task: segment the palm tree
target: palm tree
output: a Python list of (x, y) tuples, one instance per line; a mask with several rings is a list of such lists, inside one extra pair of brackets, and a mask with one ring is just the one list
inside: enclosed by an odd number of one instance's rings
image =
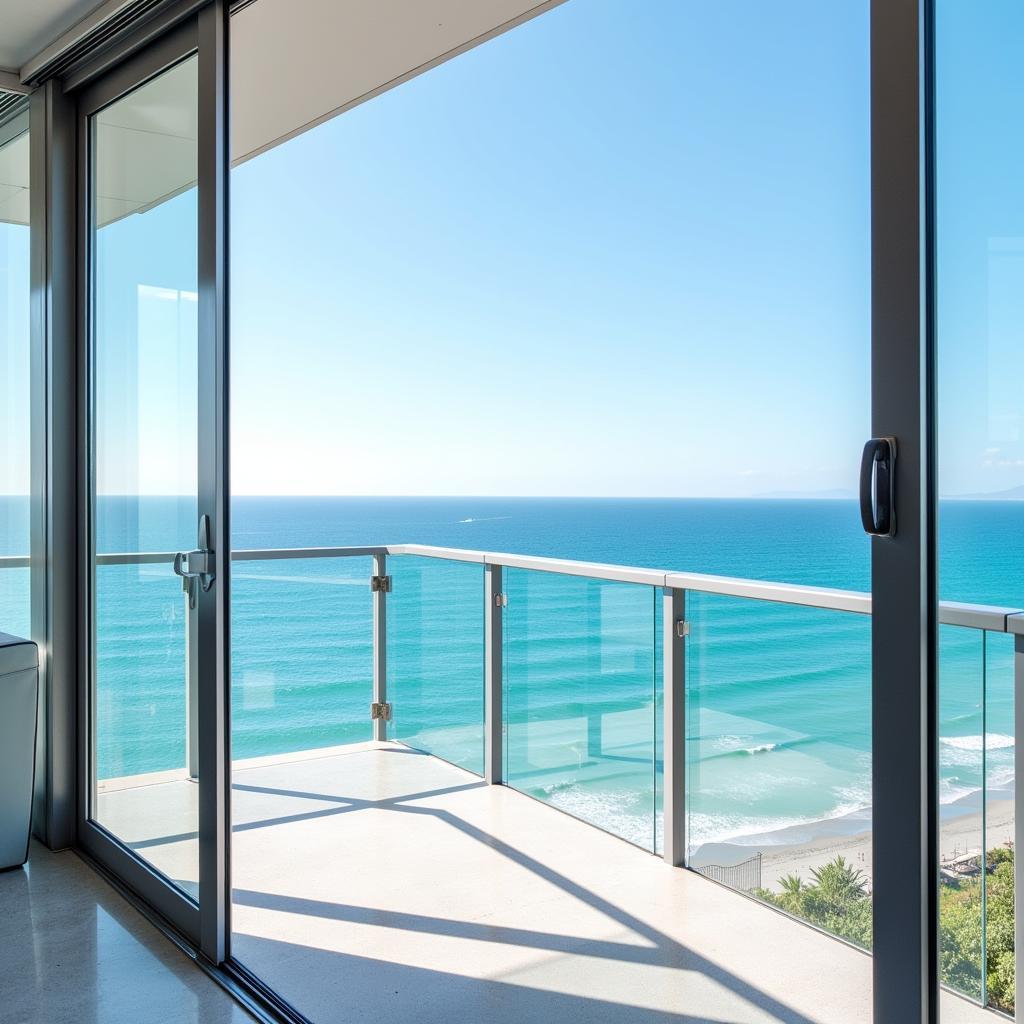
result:
[(866, 885), (867, 879), (863, 872), (840, 855), (834, 860), (811, 872), (814, 882), (815, 896), (825, 905), (836, 912), (842, 912), (853, 903), (867, 895)]
[(805, 887), (800, 875), (788, 874), (784, 878), (780, 878), (777, 883), (780, 887), (783, 895), (795, 896), (799, 896), (805, 891)]

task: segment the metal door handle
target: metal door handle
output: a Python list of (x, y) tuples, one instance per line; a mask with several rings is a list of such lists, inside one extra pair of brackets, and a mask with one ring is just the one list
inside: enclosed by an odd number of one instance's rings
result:
[(894, 437), (872, 438), (865, 445), (862, 456), (860, 478), (860, 510), (863, 528), (870, 536), (892, 536), (895, 532), (894, 498), (896, 442)]
[(210, 545), (210, 516), (202, 515), (199, 522), (199, 548), (188, 552), (179, 552), (175, 554), (173, 562), (173, 572), (184, 580), (183, 588), (192, 595), (190, 580), (198, 580), (204, 592), (208, 592), (212, 586), (215, 579), (215, 554)]
[(179, 552), (175, 554), (173, 565), (174, 572), (182, 578), (196, 578), (200, 580), (204, 590), (209, 590), (214, 578), (214, 574), (211, 568), (214, 553), (208, 549), (198, 549), (187, 552)]

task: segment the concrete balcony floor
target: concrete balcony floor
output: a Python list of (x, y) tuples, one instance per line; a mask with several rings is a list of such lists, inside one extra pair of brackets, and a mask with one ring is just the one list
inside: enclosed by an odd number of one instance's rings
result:
[(253, 1024), (253, 1018), (187, 956), (72, 851), (54, 853), (33, 842), (28, 866), (0, 872), (0, 1020), (5, 1024)]
[[(871, 1020), (871, 962), (869, 956), (689, 871), (670, 868), (655, 856), (506, 787), (493, 787), (445, 762), (396, 744), (369, 744), (236, 764), (233, 780), (233, 955), (316, 1024), (387, 1019), (447, 1024), (454, 1021), (520, 1024), (524, 1021), (611, 1022), (866, 1024)], [(100, 794), (100, 820), (168, 876), (193, 891), (196, 883), (195, 783), (168, 778), (121, 780)], [(951, 994), (943, 993), (942, 1024), (994, 1023), (999, 1017)]]

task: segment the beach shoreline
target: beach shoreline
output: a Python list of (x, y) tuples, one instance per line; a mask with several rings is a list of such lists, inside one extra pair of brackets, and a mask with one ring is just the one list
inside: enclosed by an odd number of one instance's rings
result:
[[(793, 874), (809, 882), (813, 870), (841, 856), (863, 872), (869, 883), (872, 876), (872, 835), (870, 827), (870, 808), (865, 808), (848, 815), (723, 842), (702, 844), (690, 859), (691, 866), (699, 870), (712, 865), (728, 868), (748, 861), (761, 853), (761, 886), (772, 891), (781, 891), (780, 879)], [(1012, 843), (1014, 834), (1014, 800), (1004, 793), (989, 798), (983, 814), (980, 791), (941, 807), (939, 846), (940, 863), (948, 864), (958, 858), (981, 853), (983, 825), (987, 837), (986, 846), (991, 849)]]

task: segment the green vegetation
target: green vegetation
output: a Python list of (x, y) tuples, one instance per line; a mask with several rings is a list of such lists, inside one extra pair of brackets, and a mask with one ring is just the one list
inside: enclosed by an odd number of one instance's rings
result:
[(754, 890), (754, 895), (792, 914), (866, 949), (871, 948), (871, 902), (865, 875), (841, 856), (811, 872), (812, 881), (806, 884), (800, 876), (789, 875), (778, 881), (782, 891), (777, 894), (765, 889)]
[[(811, 881), (805, 882), (800, 876), (790, 875), (778, 880), (780, 893), (758, 888), (752, 894), (864, 949), (870, 949), (872, 929), (871, 900), (864, 873), (841, 856), (811, 872)], [(982, 993), (980, 966), (982, 959), (982, 878), (976, 877), (940, 884), (941, 977), (944, 983), (970, 997), (980, 1000)], [(1014, 1003), (1014, 987), (1013, 849), (1002, 847), (988, 851), (986, 962), (989, 1004), (1012, 1014)]]

